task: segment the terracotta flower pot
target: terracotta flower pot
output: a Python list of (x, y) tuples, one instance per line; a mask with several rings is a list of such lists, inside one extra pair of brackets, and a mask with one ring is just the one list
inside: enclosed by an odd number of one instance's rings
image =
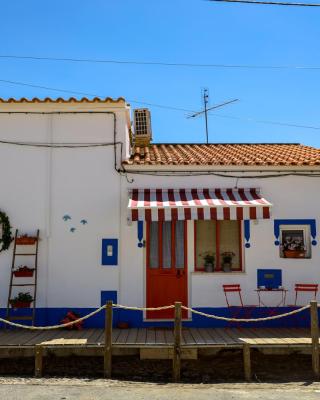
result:
[(14, 276), (17, 277), (33, 277), (34, 271), (34, 269), (31, 269), (27, 270), (20, 270), (14, 271)]
[(285, 258), (305, 258), (306, 252), (303, 250), (297, 251), (299, 250), (284, 250), (284, 254)]
[(20, 237), (16, 238), (16, 244), (21, 245), (34, 245), (36, 242), (37, 238), (33, 237)]
[(10, 301), (11, 306), (14, 308), (30, 308), (31, 304), (31, 302), (14, 301)]
[(120, 322), (117, 324), (117, 328), (120, 329), (128, 329), (129, 327), (129, 323), (127, 322)]

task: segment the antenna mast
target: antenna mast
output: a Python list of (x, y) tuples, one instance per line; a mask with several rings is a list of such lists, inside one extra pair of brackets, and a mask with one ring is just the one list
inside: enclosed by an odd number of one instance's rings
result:
[(205, 120), (206, 138), (206, 142), (208, 145), (209, 141), (208, 122), (207, 109), (207, 108), (209, 97), (208, 90), (209, 89), (205, 88), (203, 90), (204, 111), (205, 115)]
[(187, 116), (187, 118), (194, 118), (199, 116), (203, 114), (205, 115), (206, 140), (207, 145), (209, 143), (209, 139), (208, 118), (208, 112), (210, 111), (224, 106), (238, 101), (238, 99), (234, 99), (209, 107), (208, 108), (209, 97), (209, 93), (207, 88), (206, 88), (204, 89), (203, 90), (203, 94), (204, 110), (199, 111)]

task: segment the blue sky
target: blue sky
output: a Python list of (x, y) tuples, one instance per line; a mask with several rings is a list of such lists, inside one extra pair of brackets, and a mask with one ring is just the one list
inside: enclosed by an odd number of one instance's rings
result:
[[(65, 1), (12, 0), (1, 2), (0, 11), (1, 40), (0, 54), (26, 55), (56, 57), (110, 59), (215, 64), (286, 65), (301, 65), (320, 66), (320, 8), (241, 5), (224, 3), (214, 3), (201, 0), (71, 0)], [(0, 79), (9, 80), (115, 97), (122, 96), (129, 101), (140, 101), (194, 110), (201, 109), (201, 87), (209, 88), (211, 105), (234, 98), (241, 100), (218, 111), (209, 117), (210, 142), (299, 142), (320, 147), (320, 130), (290, 127), (252, 122), (247, 119), (274, 121), (320, 127), (320, 70), (286, 70), (199, 68), (73, 63), (0, 59)], [(187, 119), (184, 112), (151, 107), (154, 142), (201, 142), (205, 140), (203, 118)], [(68, 94), (0, 83), (0, 97), (69, 97)], [(144, 106), (132, 102), (133, 107)]]

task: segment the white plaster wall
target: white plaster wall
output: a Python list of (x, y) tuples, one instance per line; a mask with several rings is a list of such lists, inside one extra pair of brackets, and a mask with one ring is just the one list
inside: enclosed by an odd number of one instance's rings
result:
[[(104, 147), (77, 149), (49, 149), (4, 145), (0, 145), (0, 167), (1, 197), (0, 208), (7, 213), (14, 228), (31, 233), (39, 227), (41, 239), (39, 251), (38, 296), (37, 307), (95, 307), (100, 305), (100, 290), (118, 290), (119, 267), (101, 266), (101, 238), (120, 238), (120, 176), (114, 169), (114, 147)], [(0, 114), (0, 140), (36, 142), (89, 142), (96, 143), (113, 141), (113, 115), (81, 114), (70, 114), (35, 115), (25, 114)], [(0, 254), (0, 307), (5, 307), (7, 299), (13, 246), (9, 250)], [(115, 110), (117, 115), (117, 140), (124, 140), (127, 133), (127, 117), (125, 109)], [(62, 216), (69, 213), (73, 220), (64, 223)], [(89, 223), (84, 226), (80, 224), (80, 219), (86, 219)], [(74, 233), (69, 232), (71, 227), (77, 228)], [(22, 259), (21, 264), (27, 263), (27, 259)]]
[[(39, 257), (38, 307), (95, 307), (100, 305), (100, 290), (118, 290), (120, 303), (139, 306), (145, 305), (145, 250), (137, 247), (137, 224), (127, 225), (127, 188), (235, 187), (236, 179), (209, 176), (189, 177), (163, 177), (132, 175), (120, 177), (113, 169), (113, 147), (86, 149), (50, 149), (22, 147), (0, 144), (0, 155), (1, 209), (8, 214), (13, 226), (29, 233), (39, 227), (41, 234)], [(283, 272), (283, 284), (289, 289), (288, 302), (293, 300), (293, 286), (295, 282), (320, 282), (320, 244), (312, 246), (312, 260), (292, 260), (280, 259), (279, 250), (274, 244), (273, 219), (251, 223), (251, 248), (244, 250), (245, 272), (235, 274), (207, 274), (194, 272), (193, 241), (193, 223), (188, 221), (188, 262), (189, 304), (193, 306), (225, 306), (225, 301), (221, 287), (223, 283), (238, 283), (242, 284), (244, 301), (248, 304), (256, 304), (256, 269), (261, 268), (281, 268)], [(78, 114), (68, 115), (0, 115), (0, 139), (13, 141), (64, 142), (104, 142), (113, 141), (113, 116)], [(319, 205), (320, 184), (318, 178), (287, 177), (267, 179), (240, 179), (238, 187), (260, 187), (263, 195), (274, 204), (272, 218), (283, 219), (316, 219), (320, 224)], [(119, 267), (101, 266), (101, 238), (119, 238)], [(5, 307), (7, 298), (12, 249), (0, 254), (0, 307)], [(127, 110), (111, 108), (117, 115), (117, 128), (118, 140), (125, 141), (128, 130)], [(66, 223), (62, 220), (63, 214), (70, 214), (73, 221)], [(82, 226), (79, 221), (83, 218), (88, 220), (88, 225)], [(73, 225), (76, 229), (75, 234), (68, 231)], [(272, 306), (271, 298), (264, 301)], [(124, 154), (129, 151), (125, 146)]]
[[(255, 291), (257, 284), (257, 268), (282, 268), (283, 284), (289, 291), (287, 298), (287, 304), (293, 304), (294, 298), (293, 288), (295, 283), (320, 283), (320, 241), (318, 236), (318, 246), (312, 246), (312, 258), (303, 260), (293, 259), (283, 259), (279, 257), (279, 248), (274, 245), (273, 219), (316, 219), (318, 231), (320, 222), (319, 201), (320, 189), (319, 178), (288, 177), (284, 178), (260, 179), (240, 179), (237, 187), (256, 187), (261, 188), (262, 195), (274, 204), (271, 220), (251, 221), (251, 248), (244, 250), (244, 261), (245, 271), (241, 273), (209, 273), (194, 272), (194, 264), (193, 249), (194, 243), (192, 222), (188, 221), (188, 258), (189, 304), (195, 307), (224, 307), (226, 303), (222, 289), (222, 283), (240, 283), (242, 287), (244, 303), (250, 305), (257, 305), (257, 295)], [(145, 276), (145, 249), (137, 248), (137, 223), (133, 222), (130, 228), (122, 223), (122, 252), (121, 287), (122, 291), (121, 300), (139, 306), (144, 306)], [(221, 178), (212, 176), (192, 177), (162, 177), (137, 175), (131, 174), (127, 179), (134, 178), (134, 183), (129, 183), (124, 178), (122, 183), (123, 191), (122, 207), (123, 219), (125, 222), (127, 202), (127, 188), (149, 188), (234, 187), (236, 183), (235, 178)], [(277, 305), (280, 301), (280, 294), (264, 294), (263, 301), (268, 305)], [(301, 298), (302, 302), (307, 301), (309, 297)]]

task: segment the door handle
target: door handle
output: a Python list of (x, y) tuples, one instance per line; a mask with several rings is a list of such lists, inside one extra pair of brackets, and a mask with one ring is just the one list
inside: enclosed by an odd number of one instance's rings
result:
[(179, 269), (177, 269), (176, 277), (177, 276), (179, 279), (182, 275), (182, 271)]

